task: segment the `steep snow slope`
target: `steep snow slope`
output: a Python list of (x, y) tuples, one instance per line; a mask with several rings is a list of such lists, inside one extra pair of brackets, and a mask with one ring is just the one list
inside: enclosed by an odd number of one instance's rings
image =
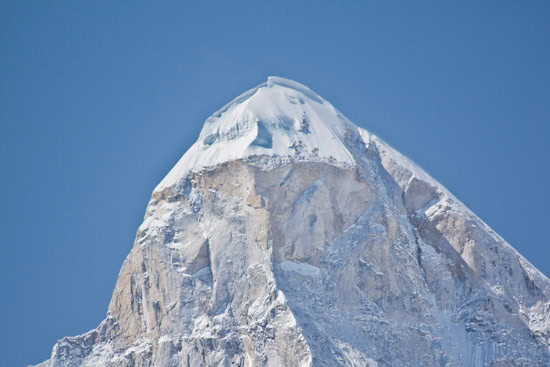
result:
[(267, 82), (241, 95), (207, 120), (199, 138), (154, 191), (133, 248), (122, 266), (106, 318), (97, 329), (80, 336), (64, 338), (54, 346), (51, 358), (40, 366), (401, 366), (550, 366), (550, 281), (426, 172), (375, 136), (352, 124), (326, 101), (301, 84), (272, 76)]
[(198, 170), (232, 160), (261, 155), (267, 155), (295, 161), (326, 162), (342, 165), (354, 165), (354, 159), (343, 143), (344, 134), (348, 123), (342, 115), (329, 103), (305, 86), (293, 81), (277, 77), (269, 77), (266, 82), (242, 94), (207, 119), (197, 141), (186, 153), (156, 189), (157, 191), (176, 183), (189, 172)]

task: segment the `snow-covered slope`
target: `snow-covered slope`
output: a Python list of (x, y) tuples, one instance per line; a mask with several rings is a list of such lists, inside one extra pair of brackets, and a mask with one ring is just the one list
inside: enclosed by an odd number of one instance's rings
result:
[(550, 281), (425, 171), (374, 135), (354, 125), (326, 101), (303, 85), (273, 76), (268, 81), (236, 98), (207, 120), (199, 138), (154, 191), (132, 249), (120, 271), (106, 319), (96, 329), (80, 336), (63, 338), (54, 346), (52, 357), (40, 367), (81, 366), (499, 366), (550, 366)]
[(161, 190), (178, 182), (190, 171), (197, 171), (206, 167), (212, 167), (227, 161), (262, 155), (277, 157), (281, 160), (290, 159), (294, 161), (327, 162), (343, 165), (354, 165), (354, 159), (343, 143), (344, 135), (348, 122), (333, 106), (307, 87), (296, 82), (278, 77), (269, 77), (267, 81), (241, 95), (213, 114), (205, 123), (198, 139), (155, 190)]

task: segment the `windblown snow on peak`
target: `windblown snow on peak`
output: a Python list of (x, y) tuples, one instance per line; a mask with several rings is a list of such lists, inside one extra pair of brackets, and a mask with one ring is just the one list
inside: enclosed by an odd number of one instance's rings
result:
[(190, 171), (196, 171), (229, 161), (257, 156), (269, 156), (298, 161), (326, 162), (338, 165), (351, 166), (355, 163), (352, 155), (345, 146), (343, 140), (346, 128), (353, 124), (328, 102), (304, 85), (291, 80), (272, 76), (265, 82), (242, 94), (220, 109), (207, 119), (198, 139), (157, 187), (157, 191), (175, 184)]

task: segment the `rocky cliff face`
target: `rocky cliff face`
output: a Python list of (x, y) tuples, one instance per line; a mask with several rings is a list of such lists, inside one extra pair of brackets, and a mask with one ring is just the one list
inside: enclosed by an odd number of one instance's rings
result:
[(237, 98), (208, 119), (199, 139), (154, 191), (133, 248), (122, 266), (106, 318), (97, 329), (80, 336), (63, 338), (54, 346), (51, 358), (39, 366), (513, 366), (550, 366), (550, 281), (425, 172), (376, 137), (352, 124), (327, 102), (303, 85), (280, 78), (273, 78)]

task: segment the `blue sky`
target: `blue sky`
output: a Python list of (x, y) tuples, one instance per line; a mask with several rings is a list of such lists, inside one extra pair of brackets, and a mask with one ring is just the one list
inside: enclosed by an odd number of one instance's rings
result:
[(240, 93), (264, 81), (268, 75), (280, 75), (304, 83), (331, 102), (357, 124), (378, 135), (425, 168), (545, 274), (550, 275), (548, 230), (550, 226), (548, 183), (550, 179), (547, 142), (550, 129), (550, 3), (545, 1), (426, 1), (420, 2), (374, 1), (338, 2), (210, 2), (14, 1), (0, 2), (0, 188), (3, 195), (0, 216), (0, 316), (0, 354), (5, 366), (22, 366), (47, 359), (57, 339), (93, 329), (104, 317), (120, 266), (129, 250), (153, 188), (196, 138), (206, 117)]

